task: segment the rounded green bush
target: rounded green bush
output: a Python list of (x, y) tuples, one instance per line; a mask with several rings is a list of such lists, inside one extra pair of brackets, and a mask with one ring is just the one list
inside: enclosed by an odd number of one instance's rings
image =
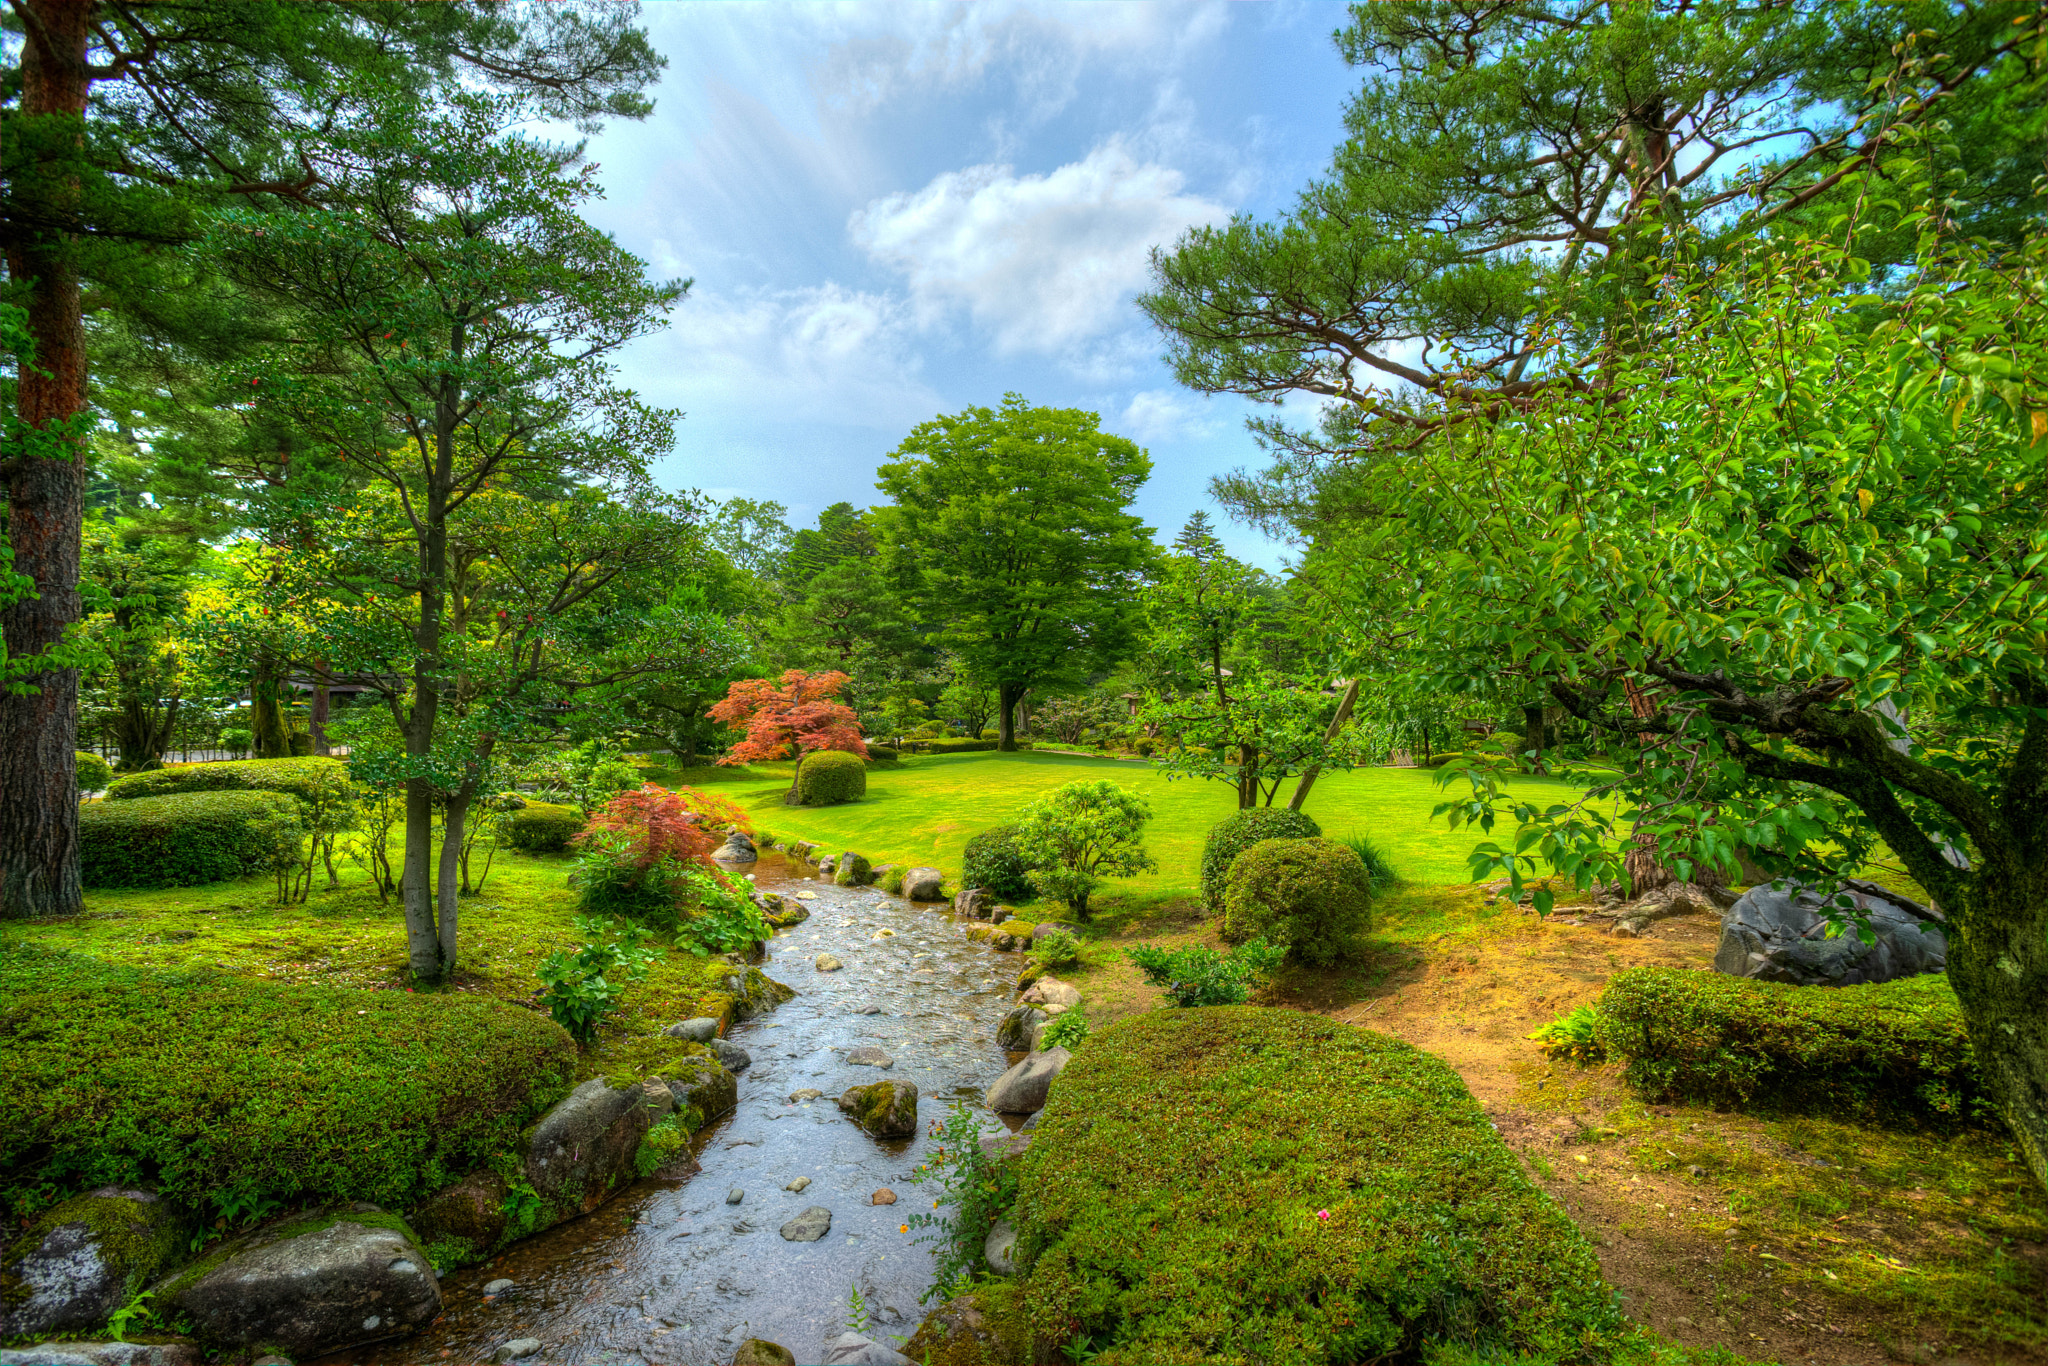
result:
[(1240, 810), (1211, 828), (1204, 847), (1201, 869), (1201, 886), (1204, 905), (1212, 915), (1223, 910), (1226, 880), (1231, 864), (1243, 851), (1264, 840), (1321, 837), (1322, 829), (1311, 817), (1283, 808), (1257, 807)]
[(811, 753), (803, 759), (797, 776), (797, 805), (809, 807), (839, 804), (855, 800), (865, 795), (866, 787), (865, 765), (859, 756), (844, 751), (824, 750)]
[(538, 853), (565, 852), (571, 839), (583, 829), (586, 819), (577, 807), (529, 801), (522, 808), (512, 814), (506, 826), (508, 840), (515, 849)]
[(323, 798), (317, 789), (328, 775), (347, 771), (342, 761), (328, 757), (306, 757), (183, 764), (127, 775), (114, 781), (105, 794), (111, 800), (150, 798), (172, 794), (208, 791), (270, 791), (287, 793), (308, 804), (318, 804)]
[(963, 855), (963, 887), (984, 889), (1004, 900), (1027, 900), (1034, 892), (1028, 876), (1033, 864), (1019, 850), (1016, 842), (1021, 828), (1015, 824), (1005, 824), (992, 827), (967, 841)]
[(97, 801), (79, 808), (80, 874), (85, 886), (99, 888), (191, 886), (230, 879), (276, 867), (296, 856), (302, 832), (299, 802), (281, 792), (241, 791), (199, 791), (122, 801)]
[(75, 767), (78, 788), (81, 793), (105, 790), (113, 780), (112, 766), (98, 754), (78, 750), (75, 754)]
[(1258, 937), (1288, 949), (1291, 956), (1309, 965), (1326, 966), (1356, 952), (1371, 919), (1371, 882), (1357, 853), (1346, 845), (1320, 838), (1264, 840), (1237, 856), (1227, 879), (1222, 934), (1227, 942), (1241, 943)]
[(900, 761), (900, 751), (891, 746), (873, 743), (867, 745), (869, 763), (877, 764), (890, 764)]

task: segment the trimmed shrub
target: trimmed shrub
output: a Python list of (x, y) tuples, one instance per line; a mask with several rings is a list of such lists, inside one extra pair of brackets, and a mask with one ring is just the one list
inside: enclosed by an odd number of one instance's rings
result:
[(1105, 1366), (1174, 1361), (1337, 1363), (1422, 1360), (1430, 1346), (1482, 1348), (1486, 1360), (1537, 1360), (1567, 1366), (1614, 1362), (1640, 1347), (1587, 1241), (1556, 1202), (1534, 1187), (1455, 1072), (1443, 1061), (1390, 1037), (1292, 1011), (1241, 1007), (1151, 1012), (1096, 1030), (1063, 1070), (1020, 1168), (1020, 1193), (1013, 1210), (1021, 1303), (1035, 1338), (1056, 1343), (1083, 1337), (1108, 1346), (1090, 1359)]
[(310, 805), (323, 800), (316, 790), (323, 775), (336, 772), (345, 773), (345, 764), (331, 757), (298, 757), (187, 764), (127, 775), (114, 781), (105, 795), (109, 800), (151, 798), (177, 793), (239, 790), (285, 792)]
[(1626, 1080), (1652, 1100), (1689, 1099), (1727, 1108), (1817, 1112), (1841, 1119), (1945, 1123), (1978, 1116), (1985, 1092), (1953, 989), (1942, 974), (1925, 974), (1886, 983), (1838, 987), (1803, 987), (1665, 967), (1638, 967), (1615, 974), (1601, 996), (1599, 1042), (1608, 1052), (1627, 1056)]
[(809, 807), (839, 804), (855, 800), (865, 795), (866, 785), (865, 766), (859, 756), (846, 751), (822, 750), (811, 753), (803, 759), (797, 775), (797, 805)]
[(1205, 842), (1201, 867), (1201, 890), (1205, 907), (1212, 914), (1221, 913), (1224, 907), (1225, 883), (1231, 864), (1243, 851), (1264, 840), (1314, 838), (1323, 835), (1320, 826), (1309, 816), (1283, 808), (1259, 807), (1240, 810), (1212, 827)]
[(1226, 942), (1241, 943), (1261, 937), (1310, 966), (1326, 966), (1357, 953), (1370, 926), (1372, 883), (1357, 853), (1344, 844), (1322, 838), (1265, 840), (1242, 852), (1232, 864), (1227, 881), (1221, 933)]
[(515, 849), (535, 853), (553, 853), (566, 851), (572, 839), (583, 830), (586, 819), (577, 807), (529, 801), (520, 810), (513, 812), (505, 824), (508, 841)]
[(893, 747), (869, 742), (866, 746), (869, 762), (876, 764), (892, 764), (900, 761), (900, 751)]
[(548, 1018), (486, 998), (276, 984), (207, 973), (175, 973), (120, 966), (85, 957), (16, 946), (0, 957), (0, 1199), (16, 1216), (65, 1192), (108, 1184), (145, 1184), (202, 1212), (227, 1204), (370, 1201), (396, 1210), (441, 1188), (496, 1153), (513, 1148), (520, 1130), (566, 1093), (576, 1065), (573, 1043)]
[(131, 800), (94, 802), (80, 807), (80, 874), (85, 886), (99, 888), (136, 888), (190, 886), (235, 878), (285, 865), (297, 857), (302, 833), (300, 804), (280, 791), (197, 791)]
[(112, 766), (96, 753), (76, 751), (74, 756), (77, 785), (81, 793), (100, 791), (108, 787), (113, 780)]
[[(957, 738), (936, 738), (929, 740), (914, 741), (911, 747), (914, 752), (938, 754), (952, 753), (997, 752), (999, 741), (992, 739)], [(1019, 751), (1032, 749), (1034, 741), (1018, 740), (1015, 745)]]
[(1034, 893), (1028, 876), (1033, 866), (1016, 844), (1021, 827), (1012, 823), (995, 826), (969, 839), (963, 853), (962, 887), (986, 889), (1002, 900), (1026, 900)]

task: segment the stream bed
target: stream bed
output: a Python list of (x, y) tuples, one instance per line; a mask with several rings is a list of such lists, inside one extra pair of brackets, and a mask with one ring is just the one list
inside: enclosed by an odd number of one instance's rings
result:
[[(926, 1311), (917, 1298), (931, 1283), (932, 1253), (901, 1227), (933, 1197), (909, 1180), (953, 1098), (976, 1105), (1007, 1064), (994, 1033), (1011, 1000), (1018, 960), (960, 936), (943, 903), (915, 904), (872, 888), (839, 888), (770, 853), (749, 870), (763, 890), (814, 893), (807, 922), (776, 934), (762, 970), (798, 991), (796, 998), (728, 1032), (753, 1060), (738, 1076), (738, 1104), (693, 1140), (702, 1171), (683, 1183), (641, 1181), (594, 1212), (510, 1247), (491, 1263), (443, 1278), (444, 1315), (414, 1337), (332, 1355), (327, 1366), (489, 1362), (506, 1341), (533, 1337), (543, 1344), (529, 1366), (723, 1366), (749, 1336), (778, 1342), (802, 1362), (820, 1360), (826, 1342), (847, 1330), (850, 1293), (856, 1286), (871, 1318), (867, 1334), (888, 1346), (911, 1334)], [(874, 1140), (837, 1111), (835, 1100), (848, 1087), (883, 1079), (913, 1082), (919, 1089), (919, 1137)], [(832, 1211), (831, 1230), (813, 1244), (784, 1240), (780, 1226), (813, 1205)], [(895, 1059), (888, 1070), (845, 1062), (848, 1049), (877, 1046)], [(843, 970), (819, 973), (812, 960), (826, 952), (842, 960)], [(501, 1277), (515, 1289), (486, 1302), (481, 1288)], [(871, 1203), (883, 1187), (897, 1193), (893, 1206)], [(790, 1094), (813, 1087), (821, 1097), (792, 1104)], [(784, 1188), (799, 1177), (812, 1183), (799, 1193)]]

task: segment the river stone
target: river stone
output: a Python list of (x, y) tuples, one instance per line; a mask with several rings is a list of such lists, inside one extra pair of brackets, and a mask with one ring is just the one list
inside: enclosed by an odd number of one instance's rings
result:
[(750, 1337), (742, 1342), (733, 1357), (732, 1366), (795, 1366), (794, 1354), (777, 1343)]
[(697, 1017), (672, 1025), (663, 1031), (665, 1035), (700, 1043), (708, 1043), (718, 1036), (718, 1020), (711, 1017)]
[(728, 1192), (724, 1202), (729, 1206), (735, 1206), (741, 1204), (744, 1198), (743, 1188), (733, 1187)]
[(1945, 969), (1946, 944), (1937, 915), (1900, 894), (1866, 881), (1850, 878), (1839, 888), (1868, 919), (1876, 941), (1866, 946), (1852, 924), (1831, 940), (1823, 911), (1837, 893), (1788, 881), (1752, 887), (1722, 914), (1722, 937), (1714, 959), (1715, 970), (1731, 975), (1803, 985), (1842, 986), (1880, 982)]
[(1020, 1005), (1006, 1014), (999, 1025), (996, 1036), (997, 1045), (1007, 1051), (1023, 1051), (1030, 1047), (1032, 1028), (1044, 1022), (1048, 1016), (1032, 1005)]
[(822, 1360), (823, 1366), (915, 1366), (909, 1358), (860, 1334), (848, 1332), (828, 1343), (826, 1353)]
[(839, 886), (866, 886), (874, 880), (873, 867), (869, 860), (856, 852), (848, 850), (839, 855), (834, 865), (834, 883)]
[(536, 1193), (571, 1216), (591, 1211), (636, 1177), (635, 1160), (640, 1143), (652, 1125), (639, 1084), (613, 1089), (600, 1077), (582, 1083), (533, 1127), (524, 1170)]
[(370, 1205), (357, 1204), (327, 1215), (284, 1221), (239, 1239), (159, 1287), (155, 1306), (161, 1315), (190, 1319), (199, 1337), (215, 1345), (276, 1350), (294, 1358), (316, 1356), (419, 1331), (439, 1316), (443, 1301), (429, 1261), (401, 1226)]
[(810, 1177), (799, 1176), (785, 1185), (784, 1190), (789, 1192), (800, 1193), (806, 1189), (812, 1182)]
[(802, 905), (784, 901), (779, 911), (766, 916), (770, 924), (777, 928), (786, 928), (808, 921), (810, 911)]
[(802, 890), (795, 893), (796, 898), (801, 901), (811, 901), (817, 899), (817, 893), (809, 890)]
[(1064, 1047), (1055, 1048), (1031, 1054), (1004, 1073), (988, 1090), (985, 1102), (996, 1113), (1029, 1114), (1042, 1109), (1053, 1081), (1073, 1055)]
[(840, 960), (834, 955), (828, 953), (818, 955), (814, 961), (815, 969), (820, 972), (839, 971), (843, 966)]
[(892, 1189), (884, 1187), (877, 1190), (871, 1195), (871, 1204), (875, 1206), (888, 1206), (897, 1203), (898, 1197)]
[(195, 1344), (182, 1341), (151, 1344), (91, 1341), (64, 1341), (19, 1348), (0, 1349), (0, 1366), (201, 1366), (201, 1352)]
[(817, 861), (817, 869), (820, 874), (834, 874), (836, 859), (832, 856), (828, 855)]
[(152, 1191), (110, 1185), (62, 1202), (42, 1215), (8, 1247), (0, 1274), (0, 1337), (20, 1337), (99, 1327), (144, 1284), (183, 1259), (190, 1229), (179, 1209)]
[(802, 1088), (790, 1094), (787, 1100), (791, 1103), (800, 1103), (822, 1098), (824, 1092), (815, 1088)]
[(894, 1058), (879, 1048), (865, 1046), (852, 1049), (846, 1054), (845, 1061), (853, 1065), (872, 1066), (883, 1069), (888, 1069), (894, 1066)]
[(498, 1350), (494, 1357), (494, 1362), (505, 1363), (520, 1360), (534, 1355), (540, 1351), (542, 1345), (539, 1339), (531, 1338), (521, 1338), (506, 1342)]
[(910, 900), (920, 902), (935, 902), (943, 899), (943, 875), (940, 870), (928, 867), (912, 868), (905, 876), (903, 883), (903, 894)]
[(515, 1288), (516, 1283), (512, 1280), (507, 1278), (498, 1278), (486, 1283), (483, 1287), (481, 1292), (488, 1297), (494, 1297), (505, 1293)]
[(1022, 1002), (1039, 1005), (1056, 1004), (1070, 1007), (1081, 1003), (1081, 993), (1074, 987), (1048, 975), (1042, 975), (1028, 987), (1020, 998)]
[(407, 1224), (421, 1240), (429, 1244), (446, 1240), (462, 1240), (479, 1254), (497, 1247), (507, 1227), (505, 1204), (510, 1192), (506, 1182), (489, 1168), (480, 1168), (421, 1203), (408, 1214)]
[(734, 1074), (742, 1072), (751, 1065), (751, 1056), (745, 1049), (727, 1039), (719, 1038), (711, 1041), (711, 1046), (717, 1055), (722, 1065)]
[(995, 902), (993, 895), (983, 888), (968, 888), (959, 892), (953, 900), (954, 913), (959, 916), (981, 920), (987, 919), (989, 909)]
[(1014, 1251), (1018, 1236), (1006, 1219), (998, 1219), (991, 1229), (984, 1242), (984, 1257), (990, 1268), (998, 1275), (1011, 1276), (1015, 1274)]
[(755, 845), (745, 832), (736, 829), (730, 833), (724, 844), (710, 855), (715, 861), (730, 864), (747, 864), (757, 862), (758, 856)]
[(822, 1206), (811, 1206), (782, 1226), (779, 1233), (786, 1240), (796, 1242), (817, 1242), (831, 1229), (832, 1213)]
[(679, 1110), (686, 1113), (695, 1110), (700, 1126), (734, 1109), (737, 1100), (738, 1084), (735, 1074), (710, 1056), (667, 1062), (665, 1069), (667, 1084)]
[(998, 1162), (1006, 1158), (1017, 1157), (1028, 1151), (1036, 1135), (1029, 1133), (1010, 1133), (1004, 1132), (983, 1137), (978, 1142), (979, 1149), (991, 1162)]
[(838, 1109), (850, 1115), (868, 1133), (877, 1138), (913, 1137), (917, 1131), (918, 1087), (906, 1081), (885, 1081), (848, 1089), (837, 1101)]

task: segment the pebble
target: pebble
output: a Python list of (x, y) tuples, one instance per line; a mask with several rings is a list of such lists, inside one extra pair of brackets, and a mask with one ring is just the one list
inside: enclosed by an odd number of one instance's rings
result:
[(881, 1007), (871, 1004), (859, 1008), (852, 1013), (859, 1015), (877, 1015), (882, 1013)]
[(865, 1046), (852, 1049), (847, 1053), (845, 1061), (853, 1065), (873, 1066), (884, 1070), (894, 1066), (894, 1058), (879, 1048)]
[(813, 1183), (809, 1177), (797, 1177), (783, 1187), (787, 1191), (800, 1193)]
[(814, 891), (804, 890), (795, 894), (797, 899), (807, 901), (815, 900), (817, 895)]
[(815, 960), (815, 969), (820, 972), (827, 972), (839, 970), (844, 966), (840, 960), (831, 954), (819, 954)]
[(822, 1098), (823, 1092), (814, 1088), (802, 1088), (790, 1094), (787, 1100), (792, 1104), (810, 1101)]
[(498, 1350), (495, 1360), (502, 1363), (518, 1360), (531, 1356), (538, 1352), (543, 1344), (536, 1338), (522, 1338), (506, 1342)]
[(875, 1191), (871, 1198), (871, 1203), (878, 1206), (885, 1205), (892, 1205), (897, 1202), (897, 1197), (893, 1190), (885, 1187)]
[(492, 1297), (503, 1294), (514, 1288), (516, 1282), (505, 1278), (499, 1278), (486, 1283), (482, 1293), (488, 1297)]
[(726, 1205), (737, 1205), (741, 1203), (744, 1197), (744, 1192), (742, 1188), (735, 1187), (730, 1189), (725, 1199)]

